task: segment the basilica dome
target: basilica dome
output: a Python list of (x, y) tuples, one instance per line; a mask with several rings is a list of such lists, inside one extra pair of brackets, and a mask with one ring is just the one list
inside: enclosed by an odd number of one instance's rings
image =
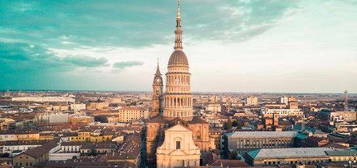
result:
[(175, 50), (170, 57), (168, 65), (170, 66), (171, 65), (187, 65), (188, 67), (188, 60), (185, 54), (182, 50)]

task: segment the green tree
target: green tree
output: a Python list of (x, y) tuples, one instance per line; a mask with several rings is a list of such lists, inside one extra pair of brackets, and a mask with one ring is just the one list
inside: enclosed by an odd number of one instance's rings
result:
[(227, 130), (232, 129), (232, 122), (229, 118), (228, 121), (224, 123), (224, 129)]

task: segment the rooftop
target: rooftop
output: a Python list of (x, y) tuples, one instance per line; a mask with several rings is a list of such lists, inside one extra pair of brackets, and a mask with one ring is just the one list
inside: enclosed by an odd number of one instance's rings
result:
[(33, 157), (36, 158), (42, 157), (43, 155), (47, 153), (56, 146), (57, 146), (57, 142), (55, 141), (51, 141), (47, 143), (42, 146), (36, 147), (37, 148), (32, 148), (24, 152), (23, 154), (25, 154)]
[(238, 132), (226, 133), (227, 136), (235, 138), (236, 137), (253, 138), (263, 138), (280, 137), (293, 137), (297, 136), (298, 133), (294, 131), (236, 131)]
[(294, 158), (301, 157), (299, 158), (310, 157), (322, 157), (327, 156), (327, 153), (326, 152), (330, 151), (334, 151), (333, 149), (329, 148), (278, 148), (276, 149), (262, 149), (256, 150), (249, 152), (248, 153), (249, 156), (255, 159), (259, 159), (278, 158)]
[(337, 151), (329, 151), (325, 152), (328, 154), (326, 155), (333, 156), (357, 156), (357, 150), (341, 150)]

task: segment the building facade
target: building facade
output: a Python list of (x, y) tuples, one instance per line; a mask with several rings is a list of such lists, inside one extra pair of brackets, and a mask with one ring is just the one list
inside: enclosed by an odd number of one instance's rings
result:
[(254, 106), (258, 105), (258, 98), (254, 96), (249, 96), (251, 97), (247, 97), (245, 103), (246, 106)]
[(200, 154), (200, 150), (194, 143), (192, 139), (192, 131), (185, 127), (180, 124), (178, 124), (166, 130), (165, 131), (165, 139), (163, 143), (157, 150), (157, 168), (182, 167), (192, 167), (199, 166)]
[(302, 111), (299, 109), (270, 109), (266, 108), (262, 110), (262, 115), (263, 113), (264, 117), (273, 117), (273, 115), (275, 115), (279, 117), (303, 117), (304, 115), (303, 111)]
[(222, 107), (221, 104), (208, 104), (206, 110), (214, 113), (219, 113), (222, 111)]
[(338, 122), (343, 121), (348, 122), (357, 121), (357, 112), (351, 111), (337, 111), (335, 112), (331, 112), (329, 116), (330, 117), (330, 121), (334, 121)]
[(149, 111), (143, 108), (137, 107), (124, 107), (120, 109), (119, 108), (118, 119), (119, 117), (119, 122), (130, 122), (135, 120), (146, 119), (148, 118), (149, 112)]
[(226, 133), (224, 136), (223, 145), (226, 147), (224, 148), (230, 151), (228, 152), (237, 151), (244, 151), (261, 148), (283, 148), (290, 147), (292, 146), (294, 142), (294, 138), (297, 136), (297, 132), (293, 131), (244, 131), (240, 132)]

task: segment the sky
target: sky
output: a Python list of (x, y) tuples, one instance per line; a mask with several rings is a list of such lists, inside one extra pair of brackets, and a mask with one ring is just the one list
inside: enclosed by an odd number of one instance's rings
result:
[[(357, 0), (182, 0), (182, 21), (184, 32), (184, 50), (189, 60), (192, 77), (192, 90), (198, 92), (297, 92), (325, 93), (349, 91), (357, 93)], [(30, 0), (0, 0), (0, 90), (15, 89), (88, 90), (143, 91), (150, 91), (158, 58), (162, 74), (167, 71), (167, 62), (173, 50), (176, 4), (175, 0)]]

